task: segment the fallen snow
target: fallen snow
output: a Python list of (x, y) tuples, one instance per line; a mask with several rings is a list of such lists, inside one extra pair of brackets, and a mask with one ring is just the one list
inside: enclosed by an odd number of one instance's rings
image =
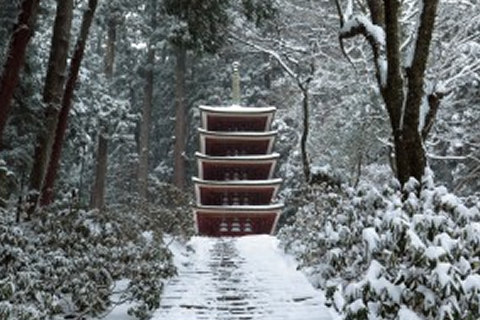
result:
[(464, 280), (463, 285), (464, 291), (467, 293), (480, 293), (480, 275), (475, 274), (471, 274)]
[[(154, 314), (151, 320), (195, 320), (199, 319), (212, 320), (235, 320), (239, 319), (286, 320), (291, 319), (310, 320), (340, 320), (338, 314), (324, 306), (325, 298), (323, 292), (314, 289), (303, 274), (299, 271), (293, 258), (285, 254), (278, 247), (278, 242), (275, 237), (264, 235), (257, 235), (237, 238), (216, 238), (194, 237), (186, 247), (172, 247), (175, 256), (174, 260), (178, 270), (178, 276), (167, 282), (162, 297), (161, 306)], [(116, 309), (104, 319), (109, 320), (134, 320), (126, 314), (126, 307), (121, 307)]]
[(430, 246), (425, 250), (425, 254), (429, 260), (433, 260), (432, 261), (440, 259), (442, 257), (447, 254), (447, 253), (444, 248), (443, 248), (439, 246)]
[(415, 312), (404, 306), (402, 306), (400, 310), (399, 309), (398, 318), (400, 320), (421, 320), (421, 319)]

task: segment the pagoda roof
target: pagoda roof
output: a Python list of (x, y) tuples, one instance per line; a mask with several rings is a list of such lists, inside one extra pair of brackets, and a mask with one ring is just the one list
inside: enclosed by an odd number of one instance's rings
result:
[(278, 132), (279, 131), (275, 130), (264, 132), (255, 132), (233, 131), (209, 131), (202, 128), (198, 128), (199, 133), (202, 135), (223, 138), (244, 138), (249, 139), (266, 138), (275, 137)]
[(208, 186), (211, 187), (217, 187), (226, 188), (230, 187), (232, 188), (243, 187), (247, 187), (249, 188), (253, 186), (256, 187), (272, 186), (277, 188), (282, 184), (282, 179), (280, 178), (265, 180), (230, 180), (226, 181), (208, 180), (204, 180), (196, 177), (192, 177), (192, 180), (195, 184)]
[(273, 153), (264, 155), (265, 154), (259, 155), (247, 155), (225, 156), (212, 156), (196, 151), (195, 156), (199, 159), (205, 160), (213, 162), (247, 162), (272, 161), (276, 160), (281, 156), (277, 153)]
[(207, 213), (222, 213), (226, 211), (230, 212), (241, 213), (252, 213), (273, 212), (278, 212), (284, 208), (284, 204), (280, 203), (272, 203), (274, 204), (262, 205), (224, 205), (220, 206), (212, 205), (206, 205), (196, 204), (194, 208), (195, 211), (199, 211)]
[(207, 112), (221, 114), (233, 114), (240, 115), (244, 114), (248, 115), (273, 113), (276, 111), (276, 107), (271, 106), (263, 107), (249, 107), (233, 104), (235, 105), (221, 106), (212, 106), (200, 105), (199, 108), (202, 112)]

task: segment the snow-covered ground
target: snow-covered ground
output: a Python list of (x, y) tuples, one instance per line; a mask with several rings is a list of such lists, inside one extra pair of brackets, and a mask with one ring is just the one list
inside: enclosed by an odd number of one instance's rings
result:
[[(160, 309), (155, 312), (152, 319), (185, 320), (229, 320), (252, 319), (272, 320), (277, 319), (314, 320), (336, 320), (340, 318), (323, 304), (324, 298), (322, 292), (315, 290), (301, 272), (297, 271), (294, 261), (277, 247), (277, 241), (274, 237), (262, 235), (236, 238), (215, 238), (193, 237), (185, 251), (178, 247), (174, 248), (179, 275), (166, 284)], [(126, 307), (118, 307), (105, 319), (112, 320), (132, 319), (126, 315)]]

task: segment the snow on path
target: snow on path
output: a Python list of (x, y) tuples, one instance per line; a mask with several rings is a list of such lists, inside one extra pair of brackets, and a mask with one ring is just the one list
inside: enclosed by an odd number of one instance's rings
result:
[(154, 313), (152, 320), (245, 320), (250, 319), (277, 320), (336, 320), (337, 316), (323, 305), (324, 298), (321, 292), (314, 289), (301, 272), (296, 270), (295, 264), (277, 248), (277, 240), (270, 236), (247, 236), (238, 238), (212, 238), (196, 237), (191, 240), (190, 245), (192, 249), (187, 256), (175, 256), (179, 275), (166, 284), (160, 309)]

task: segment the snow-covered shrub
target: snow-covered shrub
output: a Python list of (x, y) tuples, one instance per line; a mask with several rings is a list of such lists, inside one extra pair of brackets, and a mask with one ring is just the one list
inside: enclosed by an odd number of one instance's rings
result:
[(0, 158), (0, 207), (6, 207), (10, 199), (12, 191), (16, 188), (17, 181), (14, 173), (9, 169), (4, 160)]
[(149, 190), (151, 202), (148, 206), (144, 207), (145, 211), (145, 215), (150, 220), (149, 224), (158, 228), (164, 233), (186, 239), (190, 238), (194, 233), (194, 223), (192, 216), (191, 208), (193, 201), (193, 192), (184, 192), (171, 184), (165, 183), (155, 179), (151, 179)]
[(282, 229), (280, 235), (284, 248), (296, 255), (304, 269), (316, 285), (326, 290), (329, 302), (343, 313), (345, 319), (463, 319), (480, 319), (480, 279), (478, 275), (480, 264), (478, 253), (480, 248), (480, 214), (477, 206), (467, 207), (459, 198), (448, 192), (446, 188), (434, 186), (431, 178), (427, 177), (423, 183), (419, 196), (415, 195), (418, 185), (417, 181), (410, 181), (402, 192), (395, 181), (378, 190), (371, 185), (360, 185), (357, 189), (329, 190), (322, 187), (311, 188), (306, 196), (309, 201), (298, 211), (295, 223)]
[[(142, 219), (138, 219), (135, 212), (108, 211), (104, 212), (65, 209), (53, 212), (49, 211), (43, 212), (32, 221), (17, 223), (10, 218), (12, 213), (4, 211), (0, 213), (0, 302), (0, 319), (50, 319), (54, 314), (99, 315), (118, 301), (136, 301), (130, 312), (141, 319), (146, 319), (151, 311), (158, 307), (162, 290), (162, 279), (172, 276), (176, 272), (171, 260), (171, 254), (164, 244), (162, 238), (157, 236), (152, 232), (146, 234)], [(128, 281), (125, 289), (112, 295), (118, 280)]]

